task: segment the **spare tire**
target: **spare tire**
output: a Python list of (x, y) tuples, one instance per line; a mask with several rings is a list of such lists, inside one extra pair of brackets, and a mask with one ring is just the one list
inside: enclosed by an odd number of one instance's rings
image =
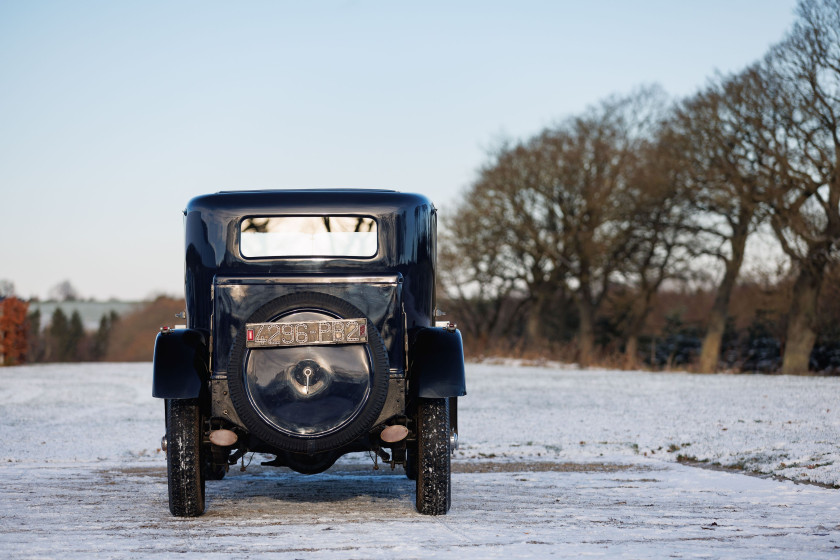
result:
[(388, 389), (389, 367), (386, 348), (378, 331), (359, 309), (346, 301), (330, 295), (314, 292), (299, 292), (280, 297), (264, 305), (247, 318), (246, 323), (293, 322), (363, 318), (367, 321), (367, 343), (246, 348), (246, 328), (240, 329), (232, 349), (228, 382), (231, 400), (245, 427), (256, 437), (277, 449), (291, 452), (312, 454), (338, 449), (352, 442), (369, 431), (383, 408)]

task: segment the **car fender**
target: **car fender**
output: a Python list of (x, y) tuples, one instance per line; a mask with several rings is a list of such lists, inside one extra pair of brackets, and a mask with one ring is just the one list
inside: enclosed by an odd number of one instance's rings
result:
[(410, 379), (417, 396), (423, 398), (435, 398), (458, 397), (466, 395), (466, 389), (462, 338), (459, 329), (444, 327), (427, 327), (418, 330), (410, 347)]
[(209, 354), (207, 340), (204, 332), (194, 329), (163, 329), (156, 337), (153, 362), (153, 397), (169, 399), (182, 399), (199, 398), (209, 378), (208, 363)]

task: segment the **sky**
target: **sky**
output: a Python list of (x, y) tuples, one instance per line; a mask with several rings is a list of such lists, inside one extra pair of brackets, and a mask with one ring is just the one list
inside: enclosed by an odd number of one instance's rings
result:
[(793, 24), (795, 0), (517, 1), (410, 2), (360, 1), (89, 1), (0, 0), (0, 279), (13, 282), (18, 296), (46, 298), (54, 285), (68, 279), (84, 298), (141, 300), (161, 294), (183, 295), (183, 208), (192, 197), (219, 190), (348, 187), (386, 188), (426, 194), (444, 215), (456, 205), (492, 149), (504, 139), (526, 138), (610, 95), (656, 82), (677, 99), (697, 91), (717, 72), (735, 72), (761, 57)]

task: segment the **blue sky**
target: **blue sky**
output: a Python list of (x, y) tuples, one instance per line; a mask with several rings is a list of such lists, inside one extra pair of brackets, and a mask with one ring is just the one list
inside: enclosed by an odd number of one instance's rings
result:
[(734, 72), (763, 55), (793, 22), (794, 0), (617, 1), (415, 2), (321, 1), (179, 2), (0, 0), (0, 278), (13, 281), (19, 295), (45, 297), (52, 286), (68, 278), (84, 297), (137, 299), (160, 293), (182, 294), (183, 280), (182, 208), (195, 195), (229, 189), (305, 187), (377, 187), (427, 194), (445, 214), (485, 160), (487, 150), (504, 138), (524, 138), (608, 95), (655, 82), (677, 97), (693, 93), (717, 71)]

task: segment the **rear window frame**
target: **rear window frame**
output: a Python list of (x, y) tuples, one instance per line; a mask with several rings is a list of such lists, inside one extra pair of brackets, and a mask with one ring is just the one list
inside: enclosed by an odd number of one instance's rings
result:
[[(242, 216), (237, 223), (237, 251), (242, 259), (251, 261), (270, 260), (320, 260), (337, 259), (370, 260), (376, 259), (380, 254), (381, 249), (380, 226), (379, 221), (375, 216), (367, 214), (325, 214), (262, 214)], [(281, 255), (264, 255), (254, 256), (246, 255), (243, 251), (243, 226), (247, 220), (261, 219), (304, 218), (326, 218), (337, 218), (370, 219), (375, 227), (376, 248), (372, 255), (321, 254)]]

